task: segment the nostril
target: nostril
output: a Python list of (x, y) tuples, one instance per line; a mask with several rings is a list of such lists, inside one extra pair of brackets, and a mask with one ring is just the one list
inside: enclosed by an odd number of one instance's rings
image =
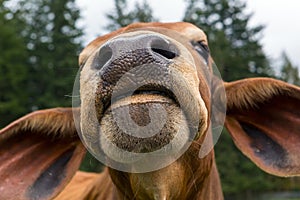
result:
[(176, 57), (177, 56), (176, 53), (172, 52), (168, 50), (157, 48), (151, 48), (153, 52), (154, 52), (161, 55), (166, 58), (168, 59), (172, 59)]
[(156, 39), (151, 42), (151, 50), (155, 53), (160, 55), (168, 59), (172, 59), (176, 57), (178, 55), (175, 46), (173, 45), (167, 41), (163, 39)]
[(107, 45), (105, 46), (103, 46), (98, 53), (99, 54), (95, 57), (94, 66), (95, 69), (100, 69), (112, 58), (113, 52), (112, 54), (112, 49)]

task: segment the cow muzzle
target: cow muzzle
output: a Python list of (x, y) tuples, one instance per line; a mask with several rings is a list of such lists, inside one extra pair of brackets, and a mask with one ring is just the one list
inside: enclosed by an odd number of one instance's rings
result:
[(108, 163), (108, 165), (123, 171), (138, 172), (152, 171), (163, 167), (171, 163), (185, 152), (193, 140), (199, 137), (207, 127), (207, 109), (199, 92), (199, 80), (193, 58), (182, 44), (164, 35), (148, 31), (138, 31), (122, 34), (109, 40), (101, 46), (88, 62), (82, 71), (80, 80), (81, 110), (81, 136), (88, 149), (100, 160)]

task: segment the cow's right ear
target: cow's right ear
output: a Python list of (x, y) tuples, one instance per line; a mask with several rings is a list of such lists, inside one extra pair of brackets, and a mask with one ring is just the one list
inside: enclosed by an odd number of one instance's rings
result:
[(267, 78), (251, 78), (225, 84), (227, 99), (227, 115), (225, 124), (227, 129), (231, 135), (237, 147), (259, 167), (269, 173), (279, 176), (300, 176), (300, 88), (278, 80)]
[(77, 134), (73, 118), (73, 112), (79, 112), (79, 109), (75, 110), (71, 108), (57, 108), (53, 109), (37, 111), (27, 115), (12, 123), (0, 131), (0, 199), (13, 200), (24, 200), (31, 199), (38, 200), (52, 199), (63, 189), (73, 176), (77, 170), (86, 152)]

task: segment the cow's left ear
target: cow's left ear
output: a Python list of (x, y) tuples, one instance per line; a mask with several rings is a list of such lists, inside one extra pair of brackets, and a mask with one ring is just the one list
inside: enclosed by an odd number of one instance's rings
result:
[(77, 170), (85, 153), (85, 150), (77, 134), (73, 120), (73, 116), (72, 112), (79, 112), (79, 110), (73, 110), (70, 108), (54, 108), (56, 109), (43, 110), (34, 112), (12, 123), (0, 131), (0, 199), (13, 200), (25, 200), (29, 199), (40, 200), (51, 199), (57, 195), (66, 185), (70, 180)]
[(285, 177), (290, 176), (300, 176), (300, 88), (281, 81), (268, 78), (253, 78), (251, 79), (246, 79), (229, 83), (225, 83), (225, 87), (227, 98), (227, 113), (225, 125), (232, 137), (237, 147), (258, 166), (265, 171), (272, 174)]

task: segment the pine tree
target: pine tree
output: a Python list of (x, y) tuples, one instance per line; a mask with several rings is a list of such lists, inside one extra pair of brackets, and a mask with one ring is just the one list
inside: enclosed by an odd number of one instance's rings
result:
[(285, 52), (283, 52), (281, 58), (282, 56), (283, 65), (282, 63), (281, 70), (281, 74), (279, 78), (284, 81), (286, 82), (300, 86), (299, 70), (297, 66), (294, 66)]
[(262, 49), (262, 45), (260, 44), (261, 34), (264, 27), (263, 26), (249, 27), (249, 21), (253, 14), (246, 14), (246, 2), (239, 0), (222, 0), (218, 1), (204, 0), (200, 1), (196, 0), (187, 0), (187, 8), (185, 14), (184, 20), (192, 23), (203, 29), (207, 33), (212, 55), (221, 73), (224, 80), (229, 81), (247, 77), (262, 76), (269, 76), (273, 74), (268, 61)]
[[(82, 30), (76, 27), (76, 22), (80, 17), (80, 13), (75, 3), (75, 0), (62, 0), (58, 1), (48, 0), (19, 0), (16, 4), (10, 5), (11, 12), (15, 20), (15, 26), (19, 35), (25, 40), (24, 45), (19, 49), (24, 49), (27, 54), (28, 59), (23, 60), (23, 68), (29, 72), (26, 76), (26, 82), (22, 84), (21, 90), (31, 96), (28, 102), (31, 110), (61, 106), (71, 106), (71, 99), (65, 95), (71, 95), (76, 73), (78, 71), (77, 56), (82, 48), (80, 38), (82, 34)], [(100, 171), (102, 166), (99, 162), (88, 153), (81, 166), (81, 170), (92, 171)]]
[(12, 13), (4, 6), (6, 1), (0, 0), (0, 49), (2, 50), (0, 56), (0, 124), (0, 129), (7, 124), (28, 112), (28, 103), (27, 101), (28, 97), (24, 86), (26, 82), (27, 72), (26, 65), (23, 63), (26, 63), (27, 54), (24, 41), (19, 35), (15, 27), (15, 22), (12, 18)]
[(25, 24), (27, 27), (19, 32), (25, 39), (28, 52), (28, 60), (27, 65), (29, 72), (27, 87), (30, 95), (30, 102), (33, 110), (37, 109), (60, 106), (71, 106), (71, 98), (65, 96), (71, 95), (76, 72), (78, 71), (77, 56), (81, 48), (81, 43), (80, 38), (83, 32), (76, 27), (76, 23), (80, 16), (79, 10), (76, 5), (74, 0), (63, 0), (59, 1), (47, 0), (19, 0), (15, 14), (15, 18), (19, 19), (19, 24)]
[(109, 24), (105, 27), (107, 30), (112, 31), (118, 29), (118, 28), (123, 27), (135, 22), (146, 22), (159, 21), (152, 14), (152, 9), (146, 0), (144, 0), (142, 4), (141, 4), (137, 2), (135, 4), (135, 9), (133, 10), (129, 10), (127, 0), (114, 0), (114, 10), (106, 14), (106, 16), (109, 20)]

